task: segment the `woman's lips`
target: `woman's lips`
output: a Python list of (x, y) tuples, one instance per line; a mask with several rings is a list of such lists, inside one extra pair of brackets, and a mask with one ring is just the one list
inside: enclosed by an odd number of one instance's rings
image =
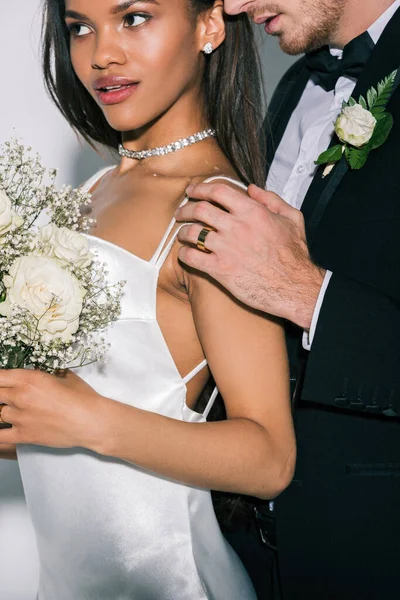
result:
[(118, 104), (124, 101), (131, 96), (135, 92), (138, 87), (139, 83), (131, 83), (129, 84), (117, 84), (103, 87), (95, 90), (100, 102), (105, 105), (109, 105)]
[(279, 14), (274, 17), (266, 21), (265, 26), (265, 32), (268, 34), (272, 35), (277, 32), (279, 26), (279, 22), (281, 17), (281, 14)]

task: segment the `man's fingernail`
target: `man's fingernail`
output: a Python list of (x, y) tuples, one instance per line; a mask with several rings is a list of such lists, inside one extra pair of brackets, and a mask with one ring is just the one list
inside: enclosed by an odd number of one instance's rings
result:
[(190, 184), (186, 189), (186, 194), (189, 195), (193, 191), (195, 186), (192, 184)]

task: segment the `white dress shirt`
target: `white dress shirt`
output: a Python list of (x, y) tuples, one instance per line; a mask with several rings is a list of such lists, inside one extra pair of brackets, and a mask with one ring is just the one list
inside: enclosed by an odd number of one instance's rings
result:
[[(339, 79), (334, 90), (326, 91), (310, 79), (299, 102), (289, 122), (277, 151), (269, 172), (266, 186), (268, 190), (276, 193), (295, 208), (300, 209), (318, 168), (314, 162), (322, 152), (329, 148), (334, 132), (334, 124), (341, 110), (343, 101), (348, 101), (356, 85), (356, 79), (345, 76)], [(303, 345), (305, 349), (310, 350), (322, 304), (332, 273), (327, 271), (315, 308), (309, 333), (305, 332), (303, 338)], [(376, 45), (387, 25), (400, 5), (400, 0), (396, 0), (367, 31)], [(340, 49), (331, 48), (331, 54), (341, 59), (343, 53)]]

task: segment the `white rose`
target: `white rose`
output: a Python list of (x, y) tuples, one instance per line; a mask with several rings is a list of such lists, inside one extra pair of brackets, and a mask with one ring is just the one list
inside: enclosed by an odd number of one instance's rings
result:
[(13, 264), (8, 274), (3, 279), (7, 292), (6, 300), (0, 304), (0, 315), (9, 316), (13, 306), (17, 305), (27, 310), (39, 320), (38, 330), (45, 339), (57, 337), (66, 342), (70, 341), (72, 335), (77, 331), (85, 293), (78, 281), (71, 273), (61, 267), (57, 260), (46, 257), (29, 255), (17, 259)]
[(5, 244), (4, 235), (11, 230), (13, 226), (19, 226), (23, 223), (23, 219), (15, 213), (12, 209), (11, 201), (7, 195), (4, 190), (0, 190), (0, 245)]
[(89, 266), (92, 262), (93, 256), (89, 249), (89, 243), (86, 237), (79, 233), (64, 227), (60, 228), (51, 223), (40, 228), (35, 240), (35, 245), (39, 245), (41, 253), (46, 256), (57, 258), (64, 266), (73, 265), (82, 268)]
[(359, 104), (355, 104), (354, 106), (349, 106), (343, 109), (335, 124), (335, 131), (341, 141), (349, 144), (355, 147), (360, 148), (370, 141), (377, 123), (376, 119), (369, 111), (365, 109)]

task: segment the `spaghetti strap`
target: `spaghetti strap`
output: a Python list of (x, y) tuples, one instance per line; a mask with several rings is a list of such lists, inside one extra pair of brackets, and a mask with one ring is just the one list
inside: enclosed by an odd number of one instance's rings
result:
[(240, 181), (226, 176), (215, 175), (217, 176), (210, 177), (202, 183), (210, 183), (217, 180), (224, 180), (229, 182), (247, 191), (248, 187), (247, 185)]
[(215, 387), (207, 404), (205, 409), (202, 414), (207, 419), (208, 416), (213, 406), (218, 395), (219, 391), (217, 387)]
[[(186, 223), (183, 223), (176, 231), (162, 254), (161, 254), (159, 262), (157, 266), (160, 268), (165, 261), (173, 245), (180, 230)], [(217, 180), (225, 180), (230, 182), (247, 191), (247, 186), (242, 182), (226, 176), (213, 176), (204, 181), (203, 183), (210, 183)], [(219, 391), (216, 385), (202, 414), (207, 419), (208, 416), (214, 404), (219, 392)], [(186, 384), (194, 378), (201, 370), (207, 366), (207, 360), (204, 360), (183, 379), (184, 383)], [(182, 206), (190, 199), (185, 198), (181, 205)], [(171, 229), (172, 231), (173, 224), (172, 223)]]
[[(160, 270), (165, 262), (172, 248), (180, 230), (186, 223), (181, 224), (174, 233), (172, 237), (166, 245), (165, 245), (172, 230), (176, 222), (175, 218), (173, 218), (170, 223), (161, 241), (150, 262)], [(217, 180), (225, 180), (236, 185), (244, 190), (247, 190), (247, 186), (242, 182), (226, 176), (218, 175), (207, 179), (202, 183), (210, 183)], [(178, 207), (180, 208), (186, 204), (190, 199), (186, 196)]]
[[(184, 378), (182, 379), (186, 386), (201, 370), (207, 366), (207, 360), (204, 360), (196, 367)], [(214, 404), (216, 398), (218, 394), (218, 389), (219, 388), (215, 387), (205, 408), (202, 414), (206, 419), (209, 414)]]
[(183, 382), (186, 384), (190, 382), (201, 370), (207, 366), (207, 360), (203, 360), (200, 364), (193, 369), (187, 376), (183, 378)]
[(152, 264), (157, 265), (157, 263), (162, 253), (163, 249), (170, 234), (175, 224), (175, 219), (172, 219), (166, 231), (157, 248), (149, 262)]
[[(173, 235), (164, 249), (161, 253), (157, 260), (153, 263), (159, 271), (164, 264), (177, 238), (179, 231), (188, 223), (181, 223), (175, 231)], [(175, 225), (175, 221), (173, 221), (171, 229)]]
[[(179, 230), (175, 233), (173, 237), (170, 241), (166, 247), (165, 245), (172, 230), (176, 222), (176, 218), (172, 218), (172, 219), (162, 239), (153, 256), (150, 261), (150, 263), (156, 265), (160, 270), (164, 263), (172, 246), (177, 234)], [(180, 208), (189, 201), (186, 196), (178, 207)], [(164, 258), (164, 254), (168, 247), (168, 251)]]
[(115, 165), (111, 165), (104, 168), (99, 171), (92, 176), (81, 186), (81, 190), (84, 192), (90, 192), (93, 187), (98, 183), (105, 174), (112, 170), (116, 168)]

